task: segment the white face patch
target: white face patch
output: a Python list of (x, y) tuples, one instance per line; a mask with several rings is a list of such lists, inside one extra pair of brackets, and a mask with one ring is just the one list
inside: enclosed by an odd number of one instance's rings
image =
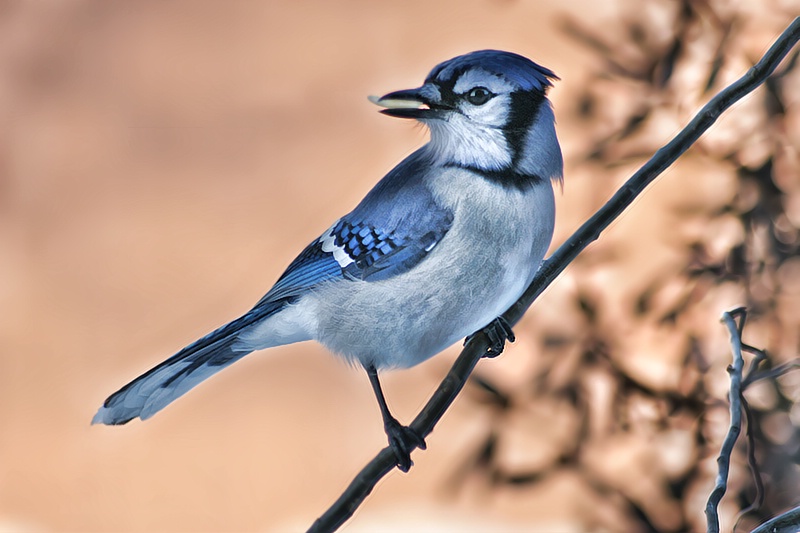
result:
[[(441, 162), (476, 168), (489, 171), (498, 171), (511, 166), (513, 155), (504, 134), (503, 129), (509, 120), (511, 111), (511, 94), (517, 87), (507, 79), (480, 68), (476, 68), (467, 71), (460, 75), (453, 87), (456, 109), (449, 113), (443, 118), (425, 121), (431, 131), (430, 149)], [(483, 88), (495, 95), (481, 105), (471, 104), (465, 96), (474, 88)]]
[(322, 251), (333, 254), (333, 256), (341, 268), (344, 268), (355, 261), (347, 254), (344, 248), (335, 244), (335, 238), (333, 231), (339, 221), (337, 220), (323, 235), (320, 239), (321, 247)]
[(464, 100), (460, 101), (457, 108), (472, 121), (484, 125), (496, 128), (502, 128), (508, 122), (511, 106), (511, 102), (510, 95), (497, 95), (483, 105), (474, 105)]
[(512, 83), (496, 75), (490, 73), (482, 69), (477, 68), (468, 71), (461, 75), (453, 88), (453, 92), (457, 94), (465, 94), (471, 89), (479, 86), (484, 87), (495, 94), (500, 94), (513, 92), (516, 88)]
[[(458, 109), (472, 121), (489, 126), (501, 128), (506, 124), (509, 118), (511, 106), (510, 95), (517, 87), (503, 78), (480, 69), (475, 69), (466, 72), (460, 76), (452, 90), (459, 98)], [(483, 87), (495, 95), (495, 96), (482, 105), (473, 105), (463, 97), (476, 87)]]
[(500, 170), (511, 165), (512, 161), (512, 154), (502, 130), (477, 123), (456, 112), (451, 114), (447, 120), (434, 120), (426, 121), (431, 131), (431, 141), (429, 146), (436, 158), (444, 164), (453, 163), (462, 166), (473, 167), (489, 171)]

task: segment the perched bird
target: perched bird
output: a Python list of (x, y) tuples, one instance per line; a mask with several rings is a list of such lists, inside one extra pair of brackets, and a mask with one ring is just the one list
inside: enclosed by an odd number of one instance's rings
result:
[(562, 157), (555, 130), (554, 114), (546, 94), (557, 76), (551, 71), (515, 53), (483, 49), (436, 65), (420, 88), (393, 92), (372, 100), (389, 116), (418, 120), (430, 129), (430, 141), (391, 170), (349, 214), (342, 216), (301, 252), (265, 296), (248, 312), (188, 346), (112, 394), (95, 415), (92, 423), (123, 424), (134, 418), (147, 419), (204, 380), (253, 351), (312, 339), (366, 370), (380, 406), (386, 432), (401, 471), (411, 467), (410, 452), (426, 446), (422, 437), (390, 415), (378, 378), (377, 370), (410, 367), (422, 362), (464, 337), (484, 328), (493, 344), (486, 355), (499, 354), (506, 339), (514, 340), (511, 328), (499, 316), (522, 295), (538, 268), (552, 238), (555, 211), (552, 181), (562, 180)]

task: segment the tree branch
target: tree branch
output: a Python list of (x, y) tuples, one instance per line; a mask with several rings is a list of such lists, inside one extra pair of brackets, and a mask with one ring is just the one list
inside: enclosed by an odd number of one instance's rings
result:
[(750, 385), (750, 384), (763, 379), (770, 379), (784, 375), (789, 371), (795, 368), (800, 368), (800, 359), (796, 359), (775, 367), (769, 370), (765, 370), (756, 372), (751, 372), (745, 377), (744, 384), (746, 386)]
[[(759, 366), (768, 359), (766, 351), (745, 344), (742, 339), (747, 313), (745, 308), (738, 308), (723, 314), (722, 320), (726, 325), (730, 333), (733, 356), (733, 365), (728, 368), (731, 378), (729, 393), (730, 409), (730, 421), (729, 428), (717, 458), (718, 472), (714, 488), (708, 498), (705, 511), (707, 519), (707, 533), (718, 533), (720, 529), (719, 518), (719, 505), (727, 489), (727, 482), (733, 449), (741, 431), (742, 413), (746, 414), (748, 443), (747, 459), (754, 479), (756, 494), (752, 503), (740, 511), (732, 530), (735, 531), (740, 520), (749, 512), (759, 509), (763, 502), (765, 492), (755, 455), (755, 437), (753, 431), (753, 417), (744, 393), (748, 386), (761, 379), (779, 377), (800, 366), (798, 359), (766, 371), (759, 371)], [(800, 506), (782, 514), (759, 526), (753, 532), (779, 532), (783, 533), (796, 532), (800, 523)], [(752, 353), (754, 357), (745, 376), (743, 352)]]
[(731, 383), (729, 392), (730, 414), (730, 425), (717, 459), (718, 467), (718, 473), (714, 488), (709, 496), (706, 506), (707, 528), (707, 533), (719, 533), (720, 529), (718, 510), (718, 506), (727, 489), (727, 482), (732, 452), (741, 430), (742, 398), (742, 378), (744, 363), (742, 352), (742, 331), (746, 318), (746, 311), (743, 307), (724, 313), (722, 319), (730, 332), (733, 357), (733, 364), (728, 368)]
[[(521, 298), (502, 315), (512, 325), (516, 324), (533, 302), (583, 249), (600, 235), (633, 201), (636, 197), (682, 154), (734, 103), (754, 90), (765, 81), (800, 38), (800, 18), (796, 18), (755, 66), (739, 79), (712, 98), (682, 131), (663, 147), (628, 180), (607, 203), (575, 232), (540, 268), (531, 284)], [(481, 331), (472, 337), (441, 384), (423, 409), (410, 425), (415, 430), (424, 437), (429, 434), (463, 387), (480, 358), (485, 354), (489, 344), (485, 335)], [(362, 469), (339, 498), (310, 528), (308, 532), (326, 532), (335, 530), (348, 520), (381, 478), (395, 467), (395, 457), (387, 446)]]
[(751, 533), (796, 533), (800, 524), (800, 505), (764, 523), (753, 529)]

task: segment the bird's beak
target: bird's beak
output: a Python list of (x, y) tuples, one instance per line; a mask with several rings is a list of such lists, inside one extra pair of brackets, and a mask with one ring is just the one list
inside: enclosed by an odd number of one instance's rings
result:
[(437, 106), (435, 102), (438, 98), (438, 91), (426, 85), (416, 89), (402, 90), (389, 93), (381, 97), (371, 96), (368, 97), (371, 102), (386, 109), (381, 109), (381, 113), (391, 116), (401, 118), (426, 119), (438, 118), (442, 110), (441, 106)]

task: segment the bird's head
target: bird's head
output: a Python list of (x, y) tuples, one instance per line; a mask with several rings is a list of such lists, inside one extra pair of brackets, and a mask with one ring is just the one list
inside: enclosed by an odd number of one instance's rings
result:
[(558, 77), (550, 70), (514, 53), (492, 50), (483, 50), (456, 57), (440, 64), (432, 70), (421, 87), (393, 92), (370, 100), (383, 107), (382, 113), (395, 117), (416, 119), (428, 126), (431, 132), (430, 148), (435, 157), (443, 163), (484, 171), (509, 171), (538, 174), (541, 178), (558, 178), (561, 173), (561, 155), (555, 135), (553, 113), (545, 94)]

